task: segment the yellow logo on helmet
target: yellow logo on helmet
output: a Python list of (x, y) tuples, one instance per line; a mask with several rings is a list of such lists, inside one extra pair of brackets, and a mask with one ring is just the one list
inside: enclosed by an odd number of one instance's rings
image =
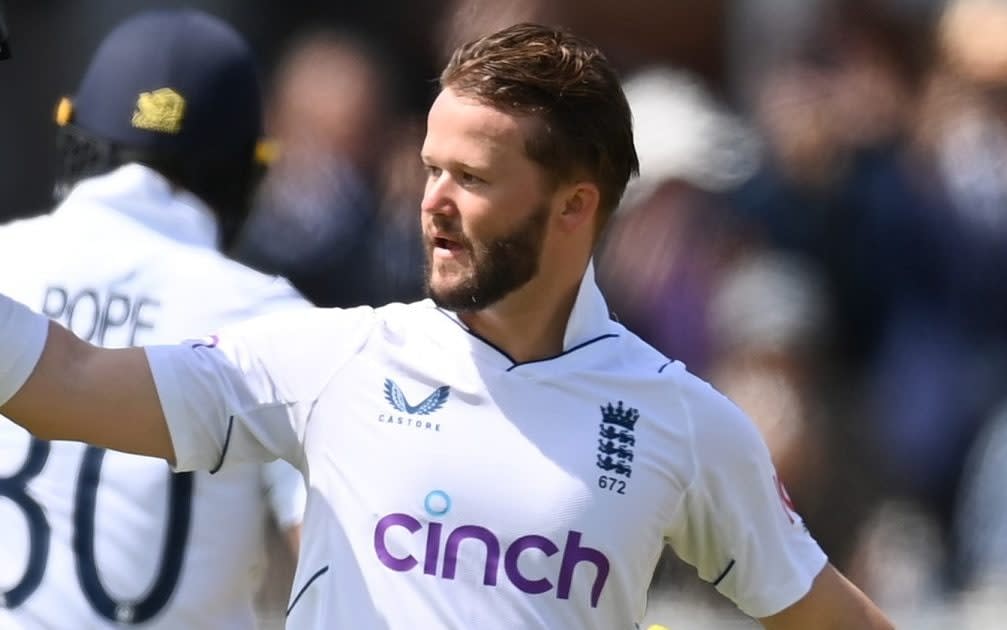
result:
[(144, 92), (139, 95), (131, 122), (133, 127), (150, 131), (174, 134), (178, 133), (181, 129), (185, 108), (185, 99), (177, 92), (169, 88), (162, 88), (149, 92)]
[(72, 121), (74, 108), (73, 103), (68, 97), (62, 97), (58, 104), (55, 114), (55, 121), (61, 128), (67, 125)]

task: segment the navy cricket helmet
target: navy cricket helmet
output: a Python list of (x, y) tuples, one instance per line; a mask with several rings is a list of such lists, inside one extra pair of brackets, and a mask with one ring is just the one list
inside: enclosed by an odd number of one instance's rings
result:
[(262, 145), (262, 95), (254, 54), (240, 35), (225, 22), (199, 10), (151, 10), (127, 19), (106, 36), (93, 57), (75, 95), (61, 100), (55, 116), (59, 126), (72, 126), (89, 135), (144, 154), (228, 159), (246, 156), (268, 161), (268, 145)]

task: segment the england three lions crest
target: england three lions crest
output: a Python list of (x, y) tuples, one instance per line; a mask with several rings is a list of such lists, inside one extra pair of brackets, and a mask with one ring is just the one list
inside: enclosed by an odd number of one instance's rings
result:
[(623, 476), (627, 478), (631, 477), (635, 440), (634, 432), (636, 423), (639, 418), (639, 413), (637, 409), (624, 406), (623, 400), (614, 405), (610, 403), (601, 407), (602, 421), (599, 427), (597, 466), (607, 472)]

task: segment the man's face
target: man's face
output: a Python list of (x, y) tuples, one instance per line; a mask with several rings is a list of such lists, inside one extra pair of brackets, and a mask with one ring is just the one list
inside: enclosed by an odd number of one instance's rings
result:
[(525, 155), (525, 137), (534, 130), (534, 121), (508, 114), (459, 95), (448, 89), (441, 93), (431, 108), (422, 155), (428, 174), (422, 206), (422, 222), (426, 253), (426, 284), (429, 295), (438, 306), (456, 311), (471, 311), (486, 308), (527, 283), (538, 273), (539, 261), (548, 230), (550, 207), (542, 170)]

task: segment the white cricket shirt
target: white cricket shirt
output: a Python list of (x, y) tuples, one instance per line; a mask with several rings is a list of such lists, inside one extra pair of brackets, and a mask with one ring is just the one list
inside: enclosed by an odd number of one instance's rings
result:
[(309, 485), (304, 537), (288, 620), (289, 629), (629, 629), (644, 616), (645, 594), (661, 550), (666, 543), (744, 611), (756, 617), (775, 613), (802, 598), (825, 563), (825, 556), (781, 497), (767, 450), (752, 424), (725, 398), (610, 319), (589, 268), (567, 328), (563, 355), (519, 365), (428, 301), (373, 309), (321, 310), (263, 318), (184, 346), (147, 348), (181, 469), (201, 469), (279, 456), (301, 468)]
[[(215, 474), (172, 474), (165, 461), (98, 449), (71, 442), (45, 442), (34, 439), (13, 423), (0, 421), (0, 629), (112, 629), (135, 624), (145, 630), (244, 630), (254, 626), (253, 597), (261, 581), (264, 558), (264, 527), (270, 511), (283, 528), (300, 522), (305, 490), (300, 474), (286, 463), (240, 466)], [(53, 214), (0, 227), (0, 269), (18, 271), (0, 274), (0, 291), (55, 319), (94, 344), (117, 347), (155, 343), (172, 343), (260, 313), (303, 308), (307, 305), (286, 282), (256, 273), (228, 260), (215, 251), (216, 224), (208, 209), (194, 196), (173, 189), (163, 178), (141, 165), (127, 165), (110, 174), (82, 182)]]

